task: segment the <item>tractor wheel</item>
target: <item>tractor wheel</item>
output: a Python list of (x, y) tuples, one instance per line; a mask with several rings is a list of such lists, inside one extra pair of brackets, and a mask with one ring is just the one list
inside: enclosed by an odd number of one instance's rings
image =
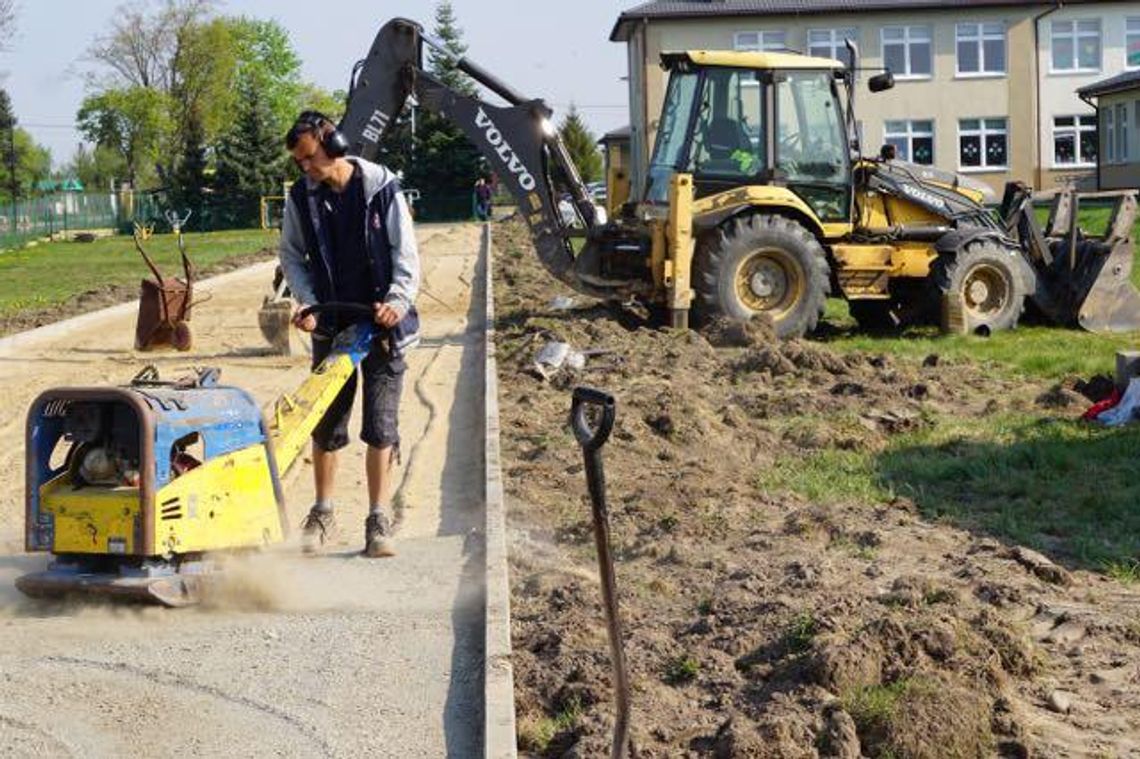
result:
[(1024, 308), (1025, 300), (1030, 290), (1026, 264), (1019, 251), (1001, 245), (990, 240), (982, 240), (971, 244), (955, 255), (941, 257), (933, 266), (933, 276), (943, 299), (942, 328), (947, 331), (986, 335), (999, 331), (1012, 329), (1016, 326)]
[(778, 338), (800, 337), (816, 328), (830, 290), (828, 264), (823, 250), (816, 238), (796, 221), (780, 216), (758, 214), (730, 219), (702, 244), (696, 256), (693, 280), (696, 293), (698, 314), (706, 320), (720, 316), (739, 321), (747, 321), (758, 315), (768, 315)]

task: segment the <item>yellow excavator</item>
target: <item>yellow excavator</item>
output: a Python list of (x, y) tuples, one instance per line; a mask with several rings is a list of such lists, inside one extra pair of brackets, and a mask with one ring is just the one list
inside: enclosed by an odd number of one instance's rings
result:
[[(1054, 194), (1050, 222), (1042, 229), (1032, 210), (1036, 199), (1021, 186), (1008, 188), (1000, 212), (984, 205), (990, 188), (961, 175), (903, 161), (861, 156), (856, 134), (854, 104), (857, 58), (852, 47), (852, 66), (833, 60), (779, 52), (691, 51), (662, 54), (661, 63), (670, 75), (645, 185), (634, 198), (614, 197), (621, 181), (610, 181), (610, 218), (599, 212), (551, 122), (551, 111), (541, 100), (525, 97), (467, 57), (456, 58), (412, 20), (393, 19), (381, 28), (366, 58), (357, 63), (340, 127), (358, 155), (373, 159), (410, 98), (458, 124), (512, 193), (531, 232), (539, 258), (552, 275), (577, 291), (609, 301), (640, 300), (675, 326), (688, 326), (691, 315), (745, 320), (764, 314), (781, 337), (797, 337), (815, 329), (829, 295), (843, 296), (860, 325), (879, 326), (933, 319), (954, 332), (985, 333), (1015, 327), (1028, 301), (1054, 321), (1099, 330), (1140, 329), (1140, 294), (1131, 286), (1133, 195), (1119, 193), (1107, 234), (1091, 238), (1075, 224), (1081, 196), (1068, 189)], [(501, 107), (455, 90), (422, 67), (424, 45), (508, 103)], [(867, 80), (874, 93), (894, 86), (887, 71)], [(558, 204), (566, 193), (573, 200), (569, 221)]]

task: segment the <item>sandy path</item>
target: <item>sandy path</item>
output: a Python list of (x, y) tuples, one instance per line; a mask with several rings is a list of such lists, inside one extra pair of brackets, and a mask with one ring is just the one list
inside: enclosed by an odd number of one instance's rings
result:
[[(51, 386), (126, 382), (148, 360), (168, 376), (179, 376), (192, 366), (221, 366), (223, 382), (247, 388), (264, 404), (301, 381), (308, 358), (265, 356), (254, 316), (269, 276), (264, 265), (229, 276), (194, 317), (196, 348), (189, 355), (139, 355), (130, 350), (134, 313), (88, 324), (68, 334), (0, 350), (0, 680), (0, 755), (101, 756), (184, 754), (203, 756), (470, 756), (482, 752), (482, 639), (481, 539), (472, 531), (482, 508), (481, 286), (474, 287), (479, 230), (472, 226), (423, 226), (419, 231), (424, 263), (424, 346), (410, 356), (401, 421), (405, 449), (399, 500), (403, 507), (396, 559), (377, 561), (359, 558), (365, 512), (362, 445), (356, 440), (342, 458), (337, 493), (340, 535), (321, 558), (301, 559), (293, 543), (235, 566), (227, 593), (212, 607), (171, 612), (154, 608), (54, 605), (25, 601), (11, 586), (15, 575), (44, 566), (44, 557), (22, 555), (23, 419), (32, 397)], [(291, 525), (297, 525), (311, 500), (311, 467), (303, 459), (286, 478)]]

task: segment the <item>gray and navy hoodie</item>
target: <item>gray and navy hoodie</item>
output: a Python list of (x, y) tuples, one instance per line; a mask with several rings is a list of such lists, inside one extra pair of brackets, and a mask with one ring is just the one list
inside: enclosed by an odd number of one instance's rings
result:
[[(398, 356), (419, 342), (419, 318), (414, 305), (420, 285), (420, 264), (411, 215), (395, 175), (385, 167), (356, 157), (348, 157), (361, 171), (365, 202), (365, 246), (369, 260), (375, 300), (397, 307), (405, 315), (392, 331), (389, 343), (393, 355)], [(332, 252), (327, 232), (322, 227), (317, 205), (319, 184), (306, 177), (292, 185), (285, 205), (279, 257), (286, 280), (294, 298), (303, 305), (331, 301), (334, 294)]]

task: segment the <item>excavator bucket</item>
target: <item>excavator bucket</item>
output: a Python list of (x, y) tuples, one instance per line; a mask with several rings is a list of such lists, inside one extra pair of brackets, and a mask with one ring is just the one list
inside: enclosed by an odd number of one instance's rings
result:
[[(1064, 188), (1052, 194), (1052, 204), (1045, 228), (1041, 229), (1034, 218), (1030, 193), (1023, 192), (1018, 206), (1006, 215), (1007, 230), (1016, 231), (1035, 270), (1037, 281), (1032, 300), (1041, 311), (1058, 323), (1077, 326), (1092, 332), (1120, 332), (1140, 330), (1140, 295), (1130, 279), (1134, 263), (1133, 225), (1138, 211), (1134, 192), (1078, 193), (1071, 188)], [(1081, 202), (1113, 200), (1113, 208), (1103, 235), (1087, 235), (1077, 224)], [(1007, 201), (1012, 194), (1007, 187)]]

